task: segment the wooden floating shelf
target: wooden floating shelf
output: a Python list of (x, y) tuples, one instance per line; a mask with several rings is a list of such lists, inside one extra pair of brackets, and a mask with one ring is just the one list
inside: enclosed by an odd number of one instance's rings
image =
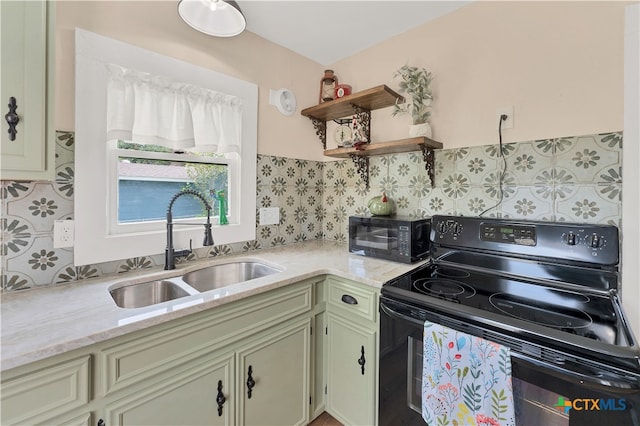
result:
[(381, 85), (362, 91), (331, 101), (324, 102), (318, 105), (306, 108), (301, 111), (301, 115), (321, 121), (328, 121), (345, 117), (350, 116), (354, 114), (354, 106), (369, 111), (392, 106), (397, 103), (404, 103), (404, 97), (400, 95), (385, 85)]
[(432, 149), (441, 149), (443, 144), (425, 137), (414, 137), (405, 139), (361, 145), (363, 149), (359, 150), (353, 147), (332, 149), (323, 151), (325, 156), (341, 158), (348, 158), (355, 154), (361, 156), (382, 155), (407, 152), (417, 151), (422, 149), (421, 144)]
[(356, 166), (357, 171), (367, 188), (369, 188), (369, 157), (375, 155), (381, 155), (417, 151), (422, 151), (425, 168), (433, 186), (434, 178), (434, 149), (439, 149), (443, 147), (442, 143), (423, 137), (417, 137), (364, 145), (357, 149), (353, 147), (326, 150), (326, 122), (352, 116), (356, 118), (365, 134), (366, 140), (371, 140), (370, 133), (371, 111), (406, 102), (404, 98), (384, 84), (375, 87), (346, 96), (342, 98), (322, 103), (302, 110), (301, 115), (310, 118), (314, 126), (316, 133), (325, 149), (324, 155), (339, 158), (351, 158)]

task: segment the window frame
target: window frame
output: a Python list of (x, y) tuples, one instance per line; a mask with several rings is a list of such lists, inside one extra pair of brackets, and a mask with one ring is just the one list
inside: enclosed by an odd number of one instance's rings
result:
[[(106, 139), (106, 90), (108, 78), (107, 64), (113, 64), (171, 78), (175, 80), (241, 97), (243, 102), (242, 146), (240, 154), (226, 154), (226, 160), (211, 157), (212, 162), (227, 161), (229, 185), (233, 182), (238, 196), (227, 199), (229, 211), (233, 212), (228, 225), (214, 225), (213, 234), (216, 245), (235, 243), (254, 240), (256, 236), (256, 179), (258, 90), (257, 85), (182, 61), (76, 28), (76, 113), (74, 203), (75, 235), (74, 248), (74, 262), (76, 266), (161, 254), (166, 247), (166, 225), (164, 221), (144, 222), (133, 226), (113, 227), (113, 221), (117, 222), (117, 201), (113, 186), (117, 184), (117, 151), (128, 151), (134, 156), (150, 155), (161, 160), (173, 156), (181, 161), (202, 162), (206, 157), (144, 151), (115, 149)], [(176, 248), (188, 247), (191, 239), (195, 248), (202, 247), (202, 227), (181, 226), (174, 228), (174, 244)]]

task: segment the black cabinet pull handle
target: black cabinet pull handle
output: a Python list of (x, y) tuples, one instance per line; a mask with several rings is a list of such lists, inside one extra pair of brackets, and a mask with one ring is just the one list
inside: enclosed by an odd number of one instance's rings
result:
[(97, 423), (97, 426), (105, 426), (105, 423), (103, 419), (99, 419)]
[(363, 376), (365, 373), (365, 365), (366, 361), (365, 356), (365, 351), (364, 346), (361, 346), (361, 356), (358, 360), (358, 363), (361, 367), (361, 372)]
[(15, 140), (17, 132), (16, 127), (20, 120), (18, 114), (16, 113), (17, 105), (15, 97), (10, 97), (8, 106), (10, 111), (4, 116), (6, 121), (9, 126), (8, 131), (10, 140), (13, 141)]
[(223, 385), (222, 387), (222, 382), (220, 379), (217, 386), (217, 395), (216, 400), (218, 407), (218, 416), (222, 416), (223, 406), (226, 400), (226, 399), (222, 391)]
[(341, 296), (341, 301), (347, 304), (354, 305), (358, 304), (358, 302), (356, 298), (350, 295), (346, 294), (345, 294)]
[(252, 366), (248, 366), (248, 377), (246, 382), (247, 388), (247, 394), (249, 399), (251, 398), (252, 394), (252, 390), (255, 385), (255, 382), (252, 376)]

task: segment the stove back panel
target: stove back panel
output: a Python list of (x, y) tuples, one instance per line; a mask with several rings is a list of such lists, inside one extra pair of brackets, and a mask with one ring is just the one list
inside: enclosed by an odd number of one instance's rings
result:
[(552, 259), (559, 263), (579, 263), (615, 267), (619, 261), (619, 239), (617, 227), (608, 225), (560, 223), (449, 216), (433, 216), (432, 221), (431, 241), (437, 245), (506, 254), (510, 256), (532, 259)]

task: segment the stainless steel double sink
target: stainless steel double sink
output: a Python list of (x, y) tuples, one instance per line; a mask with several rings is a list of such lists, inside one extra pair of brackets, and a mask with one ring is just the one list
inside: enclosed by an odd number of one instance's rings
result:
[(111, 296), (118, 307), (125, 308), (139, 308), (173, 300), (191, 295), (205, 292), (281, 272), (283, 270), (259, 262), (251, 261), (239, 261), (215, 265), (192, 271), (178, 277), (157, 280), (121, 286), (115, 286), (109, 289)]

